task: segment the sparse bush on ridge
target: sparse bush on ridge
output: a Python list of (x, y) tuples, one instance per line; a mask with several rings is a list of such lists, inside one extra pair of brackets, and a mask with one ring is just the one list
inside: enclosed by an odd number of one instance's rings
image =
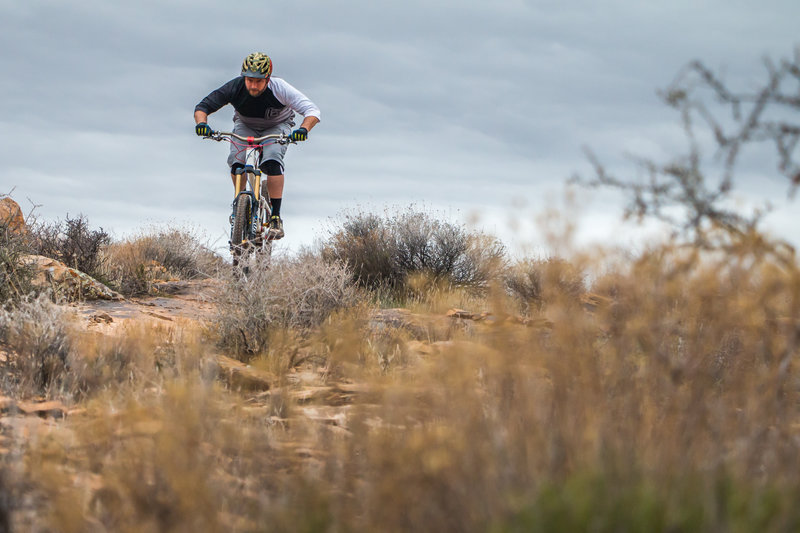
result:
[(128, 241), (142, 246), (142, 253), (146, 259), (156, 261), (166, 269), (168, 273), (181, 279), (190, 279), (210, 276), (215, 274), (222, 262), (220, 257), (212, 251), (193, 234), (186, 230), (171, 228), (161, 228), (142, 233), (137, 237)]
[(113, 287), (126, 295), (147, 294), (155, 281), (173, 279), (190, 279), (208, 277), (216, 274), (223, 264), (222, 258), (200, 242), (198, 238), (187, 231), (167, 228), (146, 231), (136, 236), (109, 245), (105, 250), (107, 265), (107, 272), (105, 276)]
[(552, 257), (543, 260), (524, 259), (515, 263), (504, 271), (502, 277), (505, 290), (519, 305), (522, 312), (528, 314), (545, 310), (547, 304), (555, 302), (578, 304), (586, 289), (585, 276), (578, 267), (561, 258)]
[(504, 273), (504, 284), (507, 291), (512, 297), (518, 300), (523, 312), (536, 311), (541, 310), (544, 304), (542, 283), (543, 283), (542, 265), (543, 261), (538, 261), (527, 259), (516, 263), (510, 266), (508, 270)]
[(371, 213), (360, 213), (358, 214), (348, 214), (343, 217), (342, 227), (327, 240), (322, 250), (322, 256), (328, 261), (340, 261), (346, 263), (353, 273), (354, 279), (361, 285), (368, 288), (382, 288), (400, 283), (401, 273), (396, 262), (396, 247), (388, 220)]
[(20, 236), (5, 230), (3, 243), (0, 247), (0, 261), (7, 265), (1, 272), (19, 271), (15, 277), (1, 273), (3, 284), (1, 290), (24, 294), (23, 288), (26, 271), (16, 266), (21, 255), (31, 253), (55, 259), (108, 285), (127, 296), (148, 294), (154, 282), (175, 279), (194, 279), (215, 275), (219, 269), (224, 268), (224, 261), (189, 231), (172, 228), (153, 228), (128, 239), (113, 241), (103, 229), (92, 230), (86, 217), (80, 215), (74, 219), (67, 216), (65, 220), (48, 223), (33, 222), (27, 235)]
[(103, 281), (105, 259), (102, 252), (111, 242), (110, 236), (101, 228), (97, 230), (91, 230), (87, 218), (82, 215), (72, 219), (68, 214), (65, 220), (48, 223), (38, 222), (30, 225), (30, 236), (32, 253), (55, 259), (92, 277)]
[(334, 311), (355, 306), (361, 301), (360, 293), (351, 281), (351, 272), (340, 263), (327, 263), (318, 256), (308, 254), (294, 259), (271, 259), (267, 265), (254, 261), (245, 280), (233, 275), (218, 293), (216, 300), (218, 315), (216, 322), (220, 345), (242, 358), (248, 358), (267, 349), (272, 328), (283, 328), (304, 331), (319, 325)]
[(23, 256), (30, 253), (30, 248), (26, 238), (10, 229), (4, 222), (0, 220), (0, 307), (8, 307), (16, 304), (24, 298), (35, 291), (32, 281), (35, 274), (31, 266), (22, 261)]
[(453, 287), (462, 287), (478, 291), (486, 289), (492, 277), (504, 266), (504, 248), (498, 239), (475, 232), (469, 232), (464, 226), (436, 219), (428, 213), (410, 208), (406, 211), (381, 217), (371, 213), (345, 213), (340, 228), (335, 228), (321, 250), (325, 260), (343, 262), (352, 270), (355, 281), (364, 287), (375, 290), (388, 290), (402, 294), (410, 289), (407, 283), (411, 275), (426, 275), (435, 284), (441, 282)]

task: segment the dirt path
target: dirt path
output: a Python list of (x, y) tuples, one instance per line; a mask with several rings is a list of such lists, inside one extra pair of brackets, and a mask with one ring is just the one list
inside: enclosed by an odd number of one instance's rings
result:
[(166, 282), (156, 285), (160, 296), (152, 296), (119, 301), (97, 300), (83, 302), (74, 305), (77, 315), (88, 322), (89, 327), (103, 326), (109, 330), (129, 321), (144, 321), (153, 320), (171, 322), (180, 319), (200, 322), (212, 318), (215, 311), (213, 303), (213, 292), (220, 284), (220, 280), (206, 279), (201, 280)]

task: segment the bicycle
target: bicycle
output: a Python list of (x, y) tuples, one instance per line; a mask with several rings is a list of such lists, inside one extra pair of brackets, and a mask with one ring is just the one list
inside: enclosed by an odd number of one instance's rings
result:
[(272, 240), (269, 236), (268, 222), (271, 215), (271, 206), (265, 180), (261, 180), (262, 173), (259, 168), (262, 148), (266, 140), (282, 144), (297, 144), (284, 133), (267, 135), (260, 137), (244, 137), (231, 132), (212, 132), (212, 134), (203, 138), (220, 142), (224, 140), (245, 151), (245, 166), (234, 171), (236, 194), (232, 206), (232, 213), (229, 219), (231, 225), (230, 248), (233, 266), (236, 267), (248, 258), (251, 252), (266, 257), (271, 256)]

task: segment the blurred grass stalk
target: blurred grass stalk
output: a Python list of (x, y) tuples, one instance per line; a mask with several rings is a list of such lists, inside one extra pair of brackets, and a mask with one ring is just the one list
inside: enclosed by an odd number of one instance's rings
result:
[[(406, 292), (417, 311), (438, 311), (447, 303), (465, 300), (490, 312), (493, 319), (441, 329), (438, 316), (414, 330), (386, 326), (379, 333), (353, 292), (352, 310), (323, 298), (329, 315), (305, 314), (305, 298), (322, 298), (302, 288), (303, 278), (316, 288), (324, 278), (339, 292), (348, 273), (325, 265), (314, 253), (285, 263), (284, 275), (308, 269), (282, 297), (298, 306), (295, 313), (269, 322), (280, 343), (254, 353), (253, 365), (270, 358), (279, 361), (284, 376), (291, 371), (293, 343), (303, 343), (330, 382), (356, 383), (370, 394), (356, 395), (342, 422), (321, 424), (302, 416), (297, 399), (277, 389), (262, 403), (215, 381), (208, 332), (131, 331), (128, 340), (106, 345), (85, 336), (72, 344), (105, 364), (85, 366), (80, 389), (87, 414), (65, 422), (73, 436), (45, 438), (24, 451), (25, 476), (49, 505), (49, 528), (61, 531), (109, 530), (436, 531), (727, 531), (788, 531), (799, 527), (800, 413), (797, 348), (800, 331), (800, 272), (795, 261), (777, 260), (760, 246), (743, 246), (708, 254), (667, 243), (621, 259), (587, 282), (585, 272), (592, 267), (590, 253), (575, 259), (522, 260), (516, 267), (517, 285), (502, 282), (508, 271), (499, 270), (481, 295), (409, 275), (415, 290)], [(547, 321), (528, 327), (511, 318), (521, 311)], [(597, 252), (604, 265), (612, 264), (607, 254)]]

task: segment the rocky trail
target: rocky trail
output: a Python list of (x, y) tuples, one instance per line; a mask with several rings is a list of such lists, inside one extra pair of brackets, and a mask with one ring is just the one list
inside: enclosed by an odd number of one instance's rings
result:
[[(229, 412), (232, 424), (250, 423), (275, 428), (271, 433), (269, 446), (284, 458), (284, 468), (313, 468), (326, 454), (321, 433), (347, 438), (349, 412), (356, 396), (367, 397), (370, 391), (366, 387), (351, 383), (336, 383), (331, 380), (323, 359), (302, 356), (289, 372), (279, 377), (269, 371), (246, 364), (220, 353), (214, 353), (215, 375), (229, 393), (217, 397), (227, 398), (223, 411)], [(0, 396), (0, 458), (11, 464), (19, 464), (30, 448), (54, 441), (70, 450), (65, 466), (70, 484), (88, 494), (101, 494), (106, 484), (103, 477), (75, 466), (88, 461), (78, 443), (85, 438), (85, 428), (100, 422), (93, 417), (109, 415), (107, 410), (97, 411), (82, 405), (70, 405), (40, 397), (22, 399)], [(128, 328), (152, 328), (165, 333), (176, 328), (203, 328), (214, 317), (215, 307), (211, 297), (219, 281), (208, 280), (164, 282), (157, 285), (158, 295), (140, 298), (84, 301), (65, 305), (80, 327), (102, 336), (123, 335)], [(150, 417), (146, 412), (133, 424), (121, 421), (113, 436), (122, 440), (130, 434), (156, 439), (159, 433), (170, 430), (155, 411)], [(14, 530), (41, 530), (43, 513), (34, 500), (14, 514)], [(15, 357), (0, 348), (0, 358)], [(284, 406), (291, 402), (291, 410)]]
[[(367, 406), (380, 395), (374, 387), (346, 380), (337, 381), (331, 374), (324, 357), (316, 355), (310, 349), (301, 347), (293, 357), (290, 370), (280, 377), (265, 369), (251, 366), (220, 353), (214, 355), (218, 377), (231, 392), (231, 404), (254, 417), (280, 427), (307, 428), (286, 434), (286, 439), (277, 438), (273, 443), (286, 451), (294, 450), (298, 460), (307, 461), (323, 453), (318, 436), (320, 431), (347, 436), (349, 415), (356, 398), (361, 407)], [(165, 331), (175, 328), (203, 328), (214, 318), (213, 292), (220, 282), (214, 279), (163, 282), (155, 285), (156, 295), (138, 298), (97, 299), (68, 304), (64, 306), (75, 318), (80, 328), (105, 336), (122, 335), (128, 326), (161, 328)], [(70, 421), (87, 416), (86, 409), (40, 398), (17, 399), (0, 396), (0, 455), (21, 449), (32, 440), (69, 430)], [(462, 310), (453, 310), (445, 316), (419, 316), (404, 309), (386, 309), (375, 312), (369, 326), (377, 331), (394, 328), (407, 329), (412, 337), (432, 339), (428, 341), (408, 340), (408, 349), (417, 357), (426, 357), (450, 345), (450, 341), (435, 341), (448, 335), (449, 330), (469, 328), (473, 322), (486, 319), (486, 315), (473, 315)], [(293, 408), (286, 410), (278, 406), (289, 401)], [(307, 439), (297, 441), (297, 435), (308, 435)], [(12, 353), (0, 353), (0, 357), (13, 357)]]
[(212, 279), (162, 282), (155, 285), (158, 296), (120, 300), (97, 300), (73, 304), (78, 315), (88, 322), (87, 326), (91, 327), (96, 324), (105, 324), (110, 331), (130, 321), (147, 321), (153, 319), (166, 322), (172, 322), (178, 320), (199, 322), (209, 319), (215, 311), (212, 301), (212, 291), (219, 281)]
[[(436, 383), (424, 389), (410, 377), (416, 367), (435, 360), (440, 354), (485, 349), (467, 339), (473, 334), (505, 331), (503, 327), (549, 329), (549, 321), (452, 309), (446, 313), (420, 314), (401, 308), (372, 310), (353, 335), (361, 336), (344, 350), (357, 352), (362, 341), (370, 346), (381, 345), (380, 361), (370, 374), (361, 368), (347, 373), (337, 365), (359, 366), (330, 356), (344, 332), (334, 331), (326, 341), (310, 340), (302, 335), (275, 351), (275, 361), (260, 359), (249, 365), (222, 352), (202, 334), (213, 329), (222, 281), (215, 279), (156, 282), (150, 296), (126, 299), (91, 278), (46, 257), (32, 256), (40, 271), (38, 282), (59, 294), (78, 295), (77, 300), (60, 306), (80, 333), (95, 343), (140, 342), (151, 357), (148, 368), (157, 375), (151, 380), (105, 373), (101, 392), (86, 400), (70, 400), (71, 395), (44, 397), (0, 397), (0, 457), (15, 479), (35, 478), (46, 495), (35, 492), (13, 516), (14, 530), (48, 530), (41, 502), (59, 498), (57, 486), (66, 484), (87, 506), (105, 494), (124, 494), (129, 483), (120, 480), (117, 468), (122, 453), (151, 465), (160, 464), (152, 452), (184, 436), (186, 418), (196, 417), (214, 427), (200, 440), (190, 439), (202, 464), (215, 465), (208, 470), (215, 486), (230, 486), (230, 491), (257, 505), (265, 495), (247, 485), (255, 480), (330, 468), (334, 455), (330, 446), (357, 446), (364, 428), (398, 428), (397, 422), (389, 419), (398, 379), (411, 402), (424, 402), (440, 393)], [(169, 380), (154, 370), (152, 353), (183, 339), (203, 343), (182, 348), (200, 368), (193, 384), (182, 384), (190, 395), (192, 386), (205, 392), (181, 405), (179, 414), (170, 414)], [(231, 447), (220, 426), (232, 428), (242, 438)], [(0, 361), (15, 363), (15, 355), (0, 347)], [(257, 470), (252, 474), (236, 470), (247, 461)], [(37, 463), (56, 465), (56, 470), (37, 471)], [(181, 372), (173, 361), (165, 372), (173, 376)], [(394, 376), (384, 380), (383, 367), (393, 367)], [(125, 381), (136, 382), (136, 390), (124, 390)], [(137, 349), (120, 355), (121, 359), (136, 357)], [(155, 481), (145, 481), (146, 492)], [(81, 357), (92, 352), (75, 350)]]

